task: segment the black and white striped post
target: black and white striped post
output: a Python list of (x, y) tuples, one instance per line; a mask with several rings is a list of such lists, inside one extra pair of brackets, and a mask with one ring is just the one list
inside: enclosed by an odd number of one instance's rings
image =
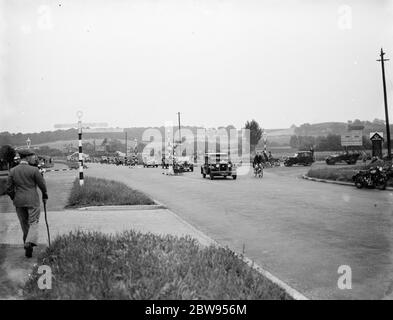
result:
[(109, 132), (123, 132), (124, 129), (117, 128), (115, 129), (104, 129), (109, 125), (106, 123), (85, 123), (84, 122), (82, 126), (82, 118), (83, 114), (82, 110), (77, 112), (78, 121), (77, 123), (65, 124), (56, 124), (53, 126), (57, 129), (73, 128), (77, 128), (78, 130), (79, 158), (78, 156), (79, 168), (79, 182), (80, 186), (84, 186), (84, 176), (83, 174), (84, 168), (83, 161), (84, 163), (82, 148), (82, 129), (84, 129), (85, 133)]
[(78, 143), (79, 149), (78, 147), (79, 157), (79, 182), (80, 186), (83, 186), (84, 184), (83, 165), (83, 161), (82, 144), (82, 123), (81, 119), (83, 114), (82, 111), (78, 111), (77, 114), (79, 120), (78, 121)]

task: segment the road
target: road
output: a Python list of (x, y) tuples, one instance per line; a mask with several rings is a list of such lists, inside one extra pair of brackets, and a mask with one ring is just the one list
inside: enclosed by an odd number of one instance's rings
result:
[[(300, 176), (308, 170), (303, 167), (265, 169), (264, 179), (257, 179), (252, 176), (239, 176), (236, 181), (229, 179), (216, 180), (202, 179), (198, 167), (194, 173), (186, 173), (181, 176), (166, 176), (161, 174), (161, 169), (147, 168), (131, 168), (96, 164), (90, 164), (86, 175), (122, 181), (131, 187), (145, 192), (155, 199), (162, 202), (188, 222), (222, 244), (236, 251), (241, 252), (290, 285), (312, 299), (384, 299), (393, 297), (393, 235), (392, 192), (373, 190), (358, 190), (352, 187), (314, 182), (301, 179)], [(339, 277), (338, 268), (342, 265), (349, 265), (352, 271), (352, 290), (338, 290), (337, 282)]]

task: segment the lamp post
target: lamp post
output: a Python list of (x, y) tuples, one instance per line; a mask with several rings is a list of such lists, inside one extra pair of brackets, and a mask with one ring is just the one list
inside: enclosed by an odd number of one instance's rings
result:
[(26, 141), (27, 145), (27, 148), (30, 149), (31, 144), (31, 140), (29, 137)]

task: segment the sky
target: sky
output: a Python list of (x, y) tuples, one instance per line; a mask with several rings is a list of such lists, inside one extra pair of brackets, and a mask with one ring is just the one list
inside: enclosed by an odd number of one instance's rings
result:
[(110, 126), (121, 127), (163, 126), (168, 121), (177, 122), (177, 112), (181, 112), (182, 124), (215, 127), (231, 124), (241, 128), (247, 120), (256, 119), (263, 128), (286, 128), (294, 124), (335, 121), (384, 119), (381, 67), (377, 61), (382, 45), (387, 54), (386, 70), (389, 105), (393, 108), (393, 0), (370, 1), (366, 0), (268, 0), (164, 0), (94, 1), (68, 0), (64, 1), (0, 0), (0, 131), (27, 133), (54, 130), (54, 124), (76, 123), (78, 110), (83, 112), (83, 122), (107, 122)]

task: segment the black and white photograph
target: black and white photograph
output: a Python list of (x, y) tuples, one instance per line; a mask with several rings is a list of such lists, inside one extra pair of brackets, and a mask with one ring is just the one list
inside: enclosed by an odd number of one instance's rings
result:
[(0, 300), (124, 300), (144, 303), (135, 306), (141, 319), (196, 318), (218, 317), (247, 319), (259, 300), (393, 300), (393, 70), (393, 0), (64, 0), (0, 0)]

